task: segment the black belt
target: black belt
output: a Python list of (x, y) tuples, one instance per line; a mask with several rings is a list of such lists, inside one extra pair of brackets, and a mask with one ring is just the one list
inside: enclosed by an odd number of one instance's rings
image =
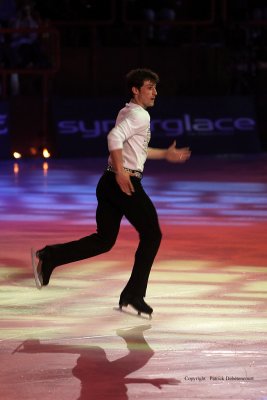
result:
[[(139, 170), (134, 170), (124, 167), (123, 168), (125, 171), (130, 173), (134, 175), (131, 176), (134, 176), (138, 178), (138, 179), (142, 179), (143, 175), (142, 172), (138, 171)], [(115, 172), (114, 168), (110, 165), (107, 167), (107, 171), (114, 172), (115, 174)]]

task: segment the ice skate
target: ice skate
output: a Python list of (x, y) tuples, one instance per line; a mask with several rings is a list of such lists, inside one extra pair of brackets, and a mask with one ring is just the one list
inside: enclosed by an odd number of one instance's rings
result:
[(153, 309), (145, 302), (143, 298), (133, 297), (134, 298), (121, 297), (119, 303), (119, 309), (122, 310), (122, 307), (126, 307), (129, 305), (130, 305), (138, 312), (138, 316), (141, 316), (141, 314), (145, 314), (149, 315), (150, 320), (152, 317)]
[(38, 289), (40, 289), (44, 286), (48, 286), (50, 278), (54, 268), (49, 261), (49, 259), (45, 253), (44, 249), (36, 251), (33, 248), (31, 251), (32, 260), (32, 264), (34, 273), (35, 282)]

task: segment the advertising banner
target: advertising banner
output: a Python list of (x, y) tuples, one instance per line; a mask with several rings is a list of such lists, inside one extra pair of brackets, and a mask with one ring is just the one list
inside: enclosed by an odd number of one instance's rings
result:
[[(188, 145), (195, 154), (255, 153), (260, 151), (260, 145), (256, 120), (254, 111), (253, 98), (249, 97), (159, 97), (154, 107), (148, 110), (151, 116), (151, 139), (150, 146), (167, 148), (175, 139), (178, 147)], [(124, 105), (126, 101), (121, 98), (73, 98), (57, 99), (54, 104), (55, 119), (58, 142), (59, 155), (65, 157), (104, 156), (108, 154), (106, 136), (115, 123), (115, 119), (118, 112)]]

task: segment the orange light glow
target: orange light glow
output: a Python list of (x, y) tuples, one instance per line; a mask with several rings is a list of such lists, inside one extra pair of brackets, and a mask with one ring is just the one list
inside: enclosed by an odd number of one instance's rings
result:
[(13, 167), (13, 171), (16, 176), (19, 172), (19, 164), (18, 163), (14, 163)]
[(46, 176), (49, 168), (49, 166), (47, 162), (44, 162), (43, 165), (43, 170), (44, 176)]
[(43, 151), (43, 157), (46, 158), (50, 158), (51, 154), (49, 153), (48, 149), (44, 148)]
[(34, 147), (30, 147), (29, 151), (31, 156), (36, 156), (38, 153), (37, 149)]
[(13, 156), (15, 159), (20, 159), (22, 157), (21, 153), (17, 152), (15, 152), (14, 151)]

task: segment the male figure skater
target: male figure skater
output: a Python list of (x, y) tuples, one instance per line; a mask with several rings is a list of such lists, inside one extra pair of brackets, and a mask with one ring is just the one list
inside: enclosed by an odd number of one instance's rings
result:
[(176, 149), (175, 142), (167, 149), (148, 148), (150, 137), (150, 116), (146, 109), (153, 106), (157, 95), (156, 87), (159, 80), (158, 75), (150, 69), (133, 69), (127, 74), (126, 79), (131, 98), (130, 102), (119, 112), (115, 126), (108, 134), (108, 148), (110, 153), (108, 161), (108, 167), (101, 177), (97, 186), (96, 193), (98, 203), (96, 213), (97, 232), (81, 239), (61, 244), (49, 245), (36, 252), (32, 250), (32, 260), (37, 288), (48, 285), (52, 273), (55, 267), (76, 261), (92, 257), (110, 250), (116, 242), (122, 218), (124, 215), (139, 234), (139, 244), (135, 254), (134, 264), (130, 278), (120, 296), (119, 308), (130, 305), (140, 313), (151, 315), (153, 310), (144, 300), (146, 292), (150, 271), (161, 241), (161, 232), (155, 207), (143, 188), (141, 182), (144, 165), (147, 158), (158, 159), (165, 159), (171, 162), (184, 162), (191, 156), (188, 148)]

